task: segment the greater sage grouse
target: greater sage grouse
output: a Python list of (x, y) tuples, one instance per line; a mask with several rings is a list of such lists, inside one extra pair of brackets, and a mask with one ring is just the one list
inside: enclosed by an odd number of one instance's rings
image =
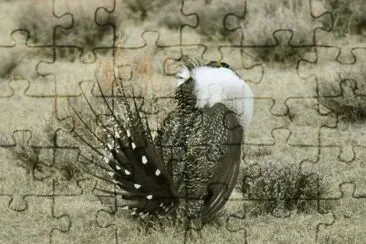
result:
[[(252, 116), (253, 106), (253, 94), (248, 85), (225, 63), (213, 61), (203, 65), (193, 59), (185, 58), (183, 68), (177, 73), (178, 85), (174, 92), (177, 106), (165, 119), (154, 140), (145, 119), (141, 117), (135, 101), (129, 102), (122, 82), (118, 85), (119, 97), (114, 99), (114, 105), (102, 94), (106, 105), (110, 113), (110, 118), (108, 122), (98, 120), (98, 125), (103, 131), (103, 137), (99, 135), (88, 126), (89, 131), (98, 139), (105, 148), (101, 150), (93, 145), (79, 133), (78, 136), (86, 143), (103, 159), (99, 166), (122, 191), (121, 195), (125, 199), (131, 200), (123, 207), (130, 210), (132, 214), (140, 217), (169, 215), (185, 221), (193, 228), (200, 228), (203, 223), (211, 219), (223, 206), (227, 201), (236, 183), (241, 159), (241, 148), (244, 130), (249, 124)], [(98, 119), (97, 113), (88, 101), (89, 106)], [(86, 125), (85, 119), (77, 113), (80, 120)]]

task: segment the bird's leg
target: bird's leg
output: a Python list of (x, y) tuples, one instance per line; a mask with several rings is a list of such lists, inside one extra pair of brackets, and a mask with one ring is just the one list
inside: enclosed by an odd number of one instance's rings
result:
[[(215, 164), (208, 160), (206, 156), (207, 148), (205, 147), (197, 147), (193, 146), (188, 149), (188, 156), (187, 161), (184, 166), (183, 175), (183, 184), (184, 186), (181, 192), (184, 199), (182, 199), (184, 202), (184, 218), (186, 226), (186, 230), (192, 238), (197, 238), (202, 235), (200, 232), (202, 228), (203, 222), (202, 224), (203, 219), (202, 212), (205, 206), (205, 198), (207, 197), (208, 193), (207, 187), (209, 182), (212, 177), (215, 168)], [(191, 145), (195, 145), (193, 142)]]
[(202, 228), (202, 222), (201, 218), (192, 218), (194, 219), (187, 218), (186, 221), (185, 226), (186, 224), (185, 231), (186, 238), (188, 238), (193, 241), (195, 241), (203, 237), (201, 232)]
[(204, 200), (200, 199), (201, 198), (196, 195), (197, 192), (200, 192), (199, 189), (196, 189), (195, 193), (191, 192), (189, 194), (184, 200), (185, 204), (184, 205), (184, 216), (185, 232), (188, 238), (189, 238), (193, 241), (194, 241), (202, 237), (201, 231), (203, 226), (202, 219), (202, 209), (204, 204)]

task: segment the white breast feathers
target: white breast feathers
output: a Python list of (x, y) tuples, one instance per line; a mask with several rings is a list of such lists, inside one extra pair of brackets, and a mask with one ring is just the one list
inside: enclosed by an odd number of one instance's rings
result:
[[(218, 68), (203, 66), (192, 69), (191, 74), (190, 74), (195, 83), (195, 89), (197, 100), (197, 108), (211, 107), (217, 103), (221, 103), (225, 105), (239, 116), (241, 124), (245, 130), (247, 129), (251, 121), (253, 110), (253, 94), (250, 88), (246, 83), (246, 82), (239, 78), (237, 74), (230, 69), (222, 67)], [(186, 70), (184, 76), (187, 76)]]

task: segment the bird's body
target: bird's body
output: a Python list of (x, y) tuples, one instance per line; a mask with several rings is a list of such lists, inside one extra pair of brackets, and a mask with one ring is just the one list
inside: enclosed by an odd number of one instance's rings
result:
[[(241, 159), (241, 147), (243, 140), (243, 132), (250, 122), (252, 111), (252, 92), (245, 82), (225, 64), (216, 62), (211, 62), (205, 66), (187, 64), (178, 75), (179, 82), (175, 92), (175, 98), (177, 102), (177, 108), (168, 115), (158, 131), (157, 136), (154, 141), (138, 113), (127, 105), (125, 96), (121, 98), (128, 115), (128, 120), (123, 120), (117, 116), (112, 114), (113, 122), (112, 128), (104, 126), (108, 138), (105, 152), (102, 156), (109, 167), (109, 173), (113, 180), (124, 192), (123, 197), (133, 202), (126, 204), (126, 208), (132, 210), (132, 214), (143, 217), (149, 215), (159, 215), (170, 213), (178, 219), (187, 220), (196, 228), (200, 228), (203, 222), (208, 220), (221, 209), (228, 199), (236, 183)], [(120, 90), (124, 96), (124, 91)]]
[[(242, 129), (235, 115), (222, 104), (217, 104), (210, 108), (200, 109), (188, 114), (181, 114), (182, 112), (178, 110), (174, 115), (178, 113), (180, 119), (169, 119), (165, 122), (167, 127), (174, 127), (174, 135), (166, 133), (159, 135), (157, 145), (161, 147), (168, 171), (171, 176), (179, 197), (179, 202), (177, 210), (178, 218), (186, 217), (193, 218), (198, 218), (204, 221), (209, 220), (216, 211), (219, 210), (228, 198), (235, 184), (240, 160), (240, 150), (242, 138)], [(223, 124), (224, 120), (230, 128), (226, 128)]]
[[(199, 101), (202, 96), (197, 89), (197, 81), (190, 77), (186, 77), (186, 81), (180, 85), (176, 91), (177, 107), (165, 120), (156, 139), (156, 145), (161, 148), (166, 167), (172, 179), (180, 200), (176, 210), (179, 219), (186, 217), (193, 219), (207, 220), (220, 209), (227, 200), (236, 182), (240, 160), (241, 145), (243, 132), (239, 117), (220, 100), (211, 104), (204, 104), (203, 100)], [(201, 89), (208, 89), (210, 84), (205, 88), (201, 83)], [(211, 102), (208, 98), (207, 103)]]

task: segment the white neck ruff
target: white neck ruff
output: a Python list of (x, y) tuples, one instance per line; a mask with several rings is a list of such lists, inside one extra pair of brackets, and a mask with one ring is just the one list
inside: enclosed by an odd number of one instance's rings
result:
[(221, 103), (237, 114), (244, 129), (247, 129), (252, 119), (253, 107), (253, 94), (250, 88), (246, 83), (246, 82), (239, 78), (237, 74), (230, 69), (222, 67), (218, 68), (205, 66), (194, 68), (190, 73), (186, 67), (178, 73), (178, 83), (182, 83), (182, 81), (187, 79), (191, 76), (194, 81), (195, 87), (195, 94), (197, 98), (197, 102), (196, 107), (200, 108), (211, 107), (217, 103)]

